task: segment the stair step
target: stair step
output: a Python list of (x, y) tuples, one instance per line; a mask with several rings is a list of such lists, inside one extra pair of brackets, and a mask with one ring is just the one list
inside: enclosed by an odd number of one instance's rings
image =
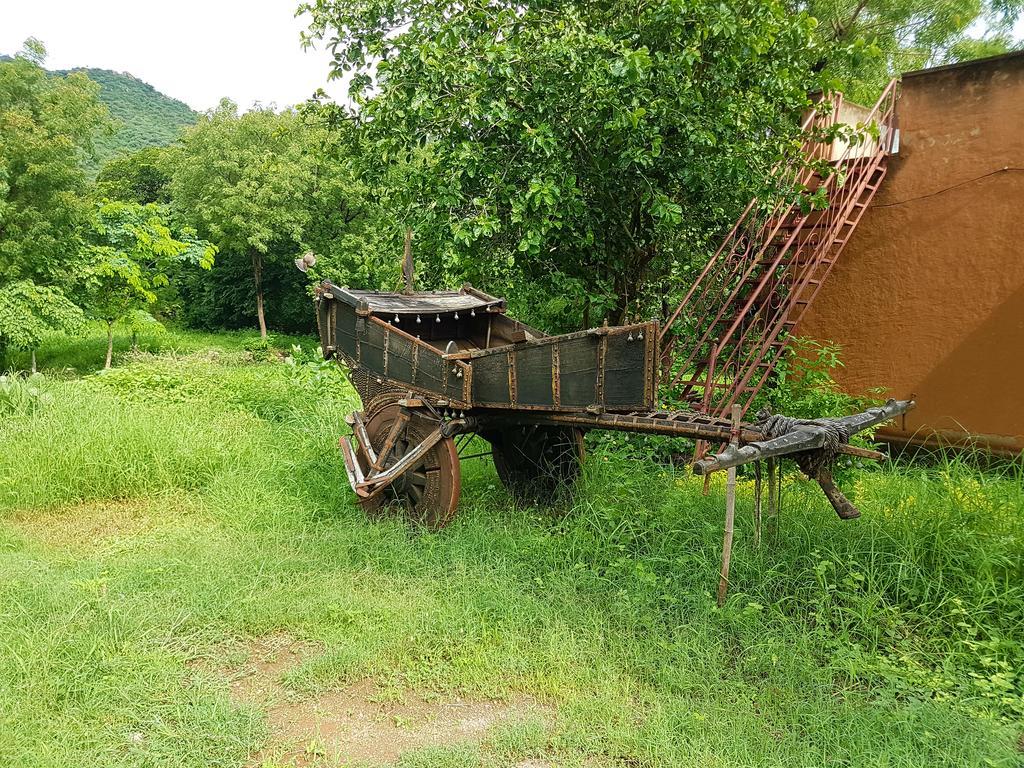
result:
[[(793, 245), (804, 246), (819, 246), (832, 244), (844, 241), (844, 238), (838, 236), (828, 240), (824, 240), (816, 242), (794, 242)], [(781, 242), (771, 244), (777, 247), (781, 247), (786, 243)]]
[[(844, 217), (841, 221), (836, 219), (828, 220), (821, 218), (813, 221), (809, 220), (805, 220), (801, 225), (801, 231), (808, 232), (818, 232), (836, 225), (838, 220), (839, 226), (846, 226), (852, 223), (848, 217)], [(779, 231), (774, 237), (782, 236), (796, 228), (798, 222), (792, 221), (787, 219), (780, 227)]]
[[(822, 235), (822, 229), (798, 233), (796, 238), (792, 240), (792, 245), (813, 245), (818, 244), (819, 239)], [(790, 242), (791, 234), (775, 236), (770, 244), (779, 247), (783, 246)]]

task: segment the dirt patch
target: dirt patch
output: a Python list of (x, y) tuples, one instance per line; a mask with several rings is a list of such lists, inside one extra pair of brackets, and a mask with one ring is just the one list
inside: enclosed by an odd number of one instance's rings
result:
[(527, 696), (508, 700), (492, 700), (384, 689), (368, 678), (336, 690), (312, 695), (299, 695), (282, 685), (282, 676), (290, 669), (318, 652), (317, 647), (279, 635), (252, 642), (246, 660), (234, 668), (217, 670), (228, 677), (233, 699), (265, 710), (271, 735), (268, 746), (253, 761), (254, 766), (269, 761), (288, 765), (353, 764), (381, 765), (391, 763), (407, 752), (428, 747), (478, 743), (496, 726), (533, 716), (551, 716), (549, 712)]
[[(92, 501), (50, 510), (18, 511), (6, 521), (22, 535), (47, 547), (77, 552), (94, 551), (134, 538), (158, 527), (167, 517), (166, 505), (159, 515), (154, 512), (160, 502), (146, 498), (142, 499), (104, 500)], [(179, 498), (171, 504), (177, 508), (184, 506)], [(190, 509), (181, 510), (187, 513)]]

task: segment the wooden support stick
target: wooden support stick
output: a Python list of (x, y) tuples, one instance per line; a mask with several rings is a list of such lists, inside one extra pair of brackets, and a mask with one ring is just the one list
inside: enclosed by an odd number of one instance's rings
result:
[(759, 549), (761, 545), (762, 502), (762, 463), (759, 461), (755, 463), (754, 470), (755, 474), (754, 485), (754, 547)]
[(404, 294), (409, 295), (413, 294), (414, 290), (414, 266), (412, 252), (412, 228), (406, 228), (405, 233), (404, 249), (403, 268)]
[[(695, 441), (694, 454), (694, 463), (701, 461), (707, 453), (710, 445), (704, 440), (699, 439)], [(705, 475), (702, 492), (703, 496), (707, 496), (710, 490), (710, 477)]]
[(360, 447), (369, 461), (372, 467), (377, 467), (377, 457), (365, 428), (361, 412), (356, 411), (351, 414), (351, 421), (353, 432)]
[(767, 515), (768, 519), (767, 528), (768, 534), (774, 538), (777, 536), (778, 528), (778, 485), (782, 480), (778, 477), (777, 468), (781, 463), (778, 459), (772, 457), (767, 460), (767, 478), (768, 510)]
[(887, 455), (880, 451), (845, 444), (840, 447), (839, 451), (841, 454), (881, 461), (886, 459)]
[(356, 484), (355, 489), (357, 493), (366, 490), (372, 497), (388, 486), (424, 455), (438, 442), (442, 439), (441, 429), (439, 428), (427, 435), (424, 441), (403, 456), (394, 464), (382, 473), (376, 473)]
[[(721, 608), (724, 604), (727, 592), (734, 530), (736, 493), (736, 466), (728, 467), (727, 473), (725, 526), (722, 557), (717, 599), (718, 606)], [(733, 404), (731, 414), (733, 435), (730, 444), (737, 447), (739, 440), (739, 428), (741, 409), (738, 404)]]
[(854, 519), (860, 516), (860, 512), (839, 489), (835, 486), (831, 472), (822, 471), (817, 479), (817, 481), (840, 518), (844, 520)]

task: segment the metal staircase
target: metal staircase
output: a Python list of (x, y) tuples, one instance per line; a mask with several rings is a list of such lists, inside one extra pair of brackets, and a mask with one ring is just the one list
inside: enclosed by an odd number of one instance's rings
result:
[(660, 338), (663, 368), (671, 390), (702, 413), (726, 417), (734, 403), (745, 411), (770, 379), (790, 337), (819, 292), (885, 176), (896, 135), (897, 82), (893, 80), (869, 112), (850, 104), (848, 111), (860, 111), (855, 127), (857, 136), (841, 138), (829, 144), (819, 142), (823, 131), (844, 120), (841, 94), (831, 98), (832, 109), (815, 109), (802, 124), (808, 138), (801, 150), (804, 157), (816, 160), (824, 175), (805, 162), (775, 172), (782, 188), (821, 194), (828, 201), (825, 209), (805, 213), (790, 195), (780, 195), (778, 200), (753, 200), (663, 327)]

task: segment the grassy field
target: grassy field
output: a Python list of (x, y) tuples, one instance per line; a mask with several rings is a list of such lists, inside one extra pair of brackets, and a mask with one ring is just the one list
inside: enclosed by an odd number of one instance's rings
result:
[[(346, 488), (335, 443), (355, 396), (337, 370), (263, 349), (251, 334), (173, 334), (144, 340), (139, 353), (120, 352), (112, 372), (92, 372), (102, 360), (102, 338), (50, 343), (38, 356), (47, 376), (0, 386), (0, 766), (235, 766), (330, 765), (386, 758), (408, 767), (522, 766), (1021, 766), (1024, 706), (1024, 477), (1018, 465), (980, 471), (961, 460), (854, 471), (844, 483), (866, 515), (855, 522), (840, 523), (816, 489), (794, 477), (787, 479), (778, 535), (755, 552), (750, 539), (750, 481), (743, 480), (731, 596), (723, 611), (714, 606), (723, 503), (719, 482), (707, 497), (686, 470), (655, 465), (635, 446), (600, 442), (591, 449), (576, 502), (561, 515), (513, 506), (487, 459), (464, 462), (461, 514), (444, 533), (424, 534), (395, 521), (366, 521)], [(368, 706), (367, 732), (409, 750), (348, 752), (321, 729), (303, 730), (302, 708), (353, 720)], [(456, 708), (486, 713), (487, 728), (444, 727)]]

